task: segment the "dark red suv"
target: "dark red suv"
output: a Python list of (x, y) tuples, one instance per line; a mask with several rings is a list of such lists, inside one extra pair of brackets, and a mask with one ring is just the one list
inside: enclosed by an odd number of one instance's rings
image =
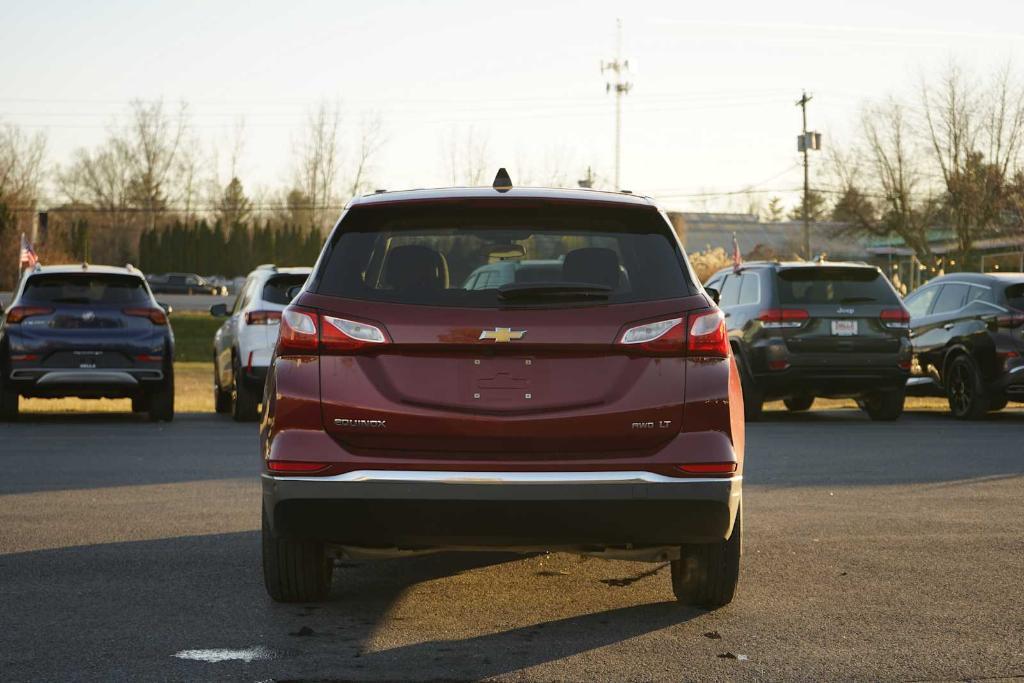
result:
[(504, 187), (379, 193), (352, 201), (333, 231), (304, 289), (282, 315), (280, 337), (267, 382), (261, 429), (263, 469), (263, 560), (266, 589), (276, 601), (310, 601), (327, 597), (335, 557), (372, 558), (451, 549), (559, 550), (611, 558), (672, 562), (672, 589), (683, 603), (713, 607), (730, 602), (737, 582), (741, 545), (741, 490), (744, 433), (742, 399), (721, 313), (696, 280), (669, 222), (650, 200), (626, 194)]

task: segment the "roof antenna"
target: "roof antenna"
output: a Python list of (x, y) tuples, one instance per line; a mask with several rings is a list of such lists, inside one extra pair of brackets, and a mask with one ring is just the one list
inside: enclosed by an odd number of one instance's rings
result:
[(512, 181), (507, 171), (503, 166), (498, 171), (492, 184), (493, 188), (499, 192), (506, 192), (512, 189), (513, 186)]

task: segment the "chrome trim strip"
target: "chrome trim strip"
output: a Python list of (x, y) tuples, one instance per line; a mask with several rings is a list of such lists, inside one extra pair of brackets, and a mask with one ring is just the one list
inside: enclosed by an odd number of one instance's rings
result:
[(323, 482), (381, 482), (404, 483), (477, 484), (630, 484), (645, 483), (649, 484), (724, 483), (740, 482), (743, 475), (715, 478), (672, 477), (644, 471), (572, 472), (473, 472), (451, 471), (373, 470), (358, 470), (328, 477), (298, 477), (263, 475), (275, 480)]
[(934, 378), (930, 377), (909, 377), (906, 382), (906, 386), (919, 386), (931, 384), (935, 384)]
[(1014, 374), (1018, 372), (1024, 371), (1024, 365), (1022, 365), (1013, 368), (1009, 370), (1009, 374)]
[(36, 380), (36, 385), (69, 384), (100, 384), (137, 385), (139, 381), (127, 372), (121, 371), (88, 370), (71, 370), (49, 371)]

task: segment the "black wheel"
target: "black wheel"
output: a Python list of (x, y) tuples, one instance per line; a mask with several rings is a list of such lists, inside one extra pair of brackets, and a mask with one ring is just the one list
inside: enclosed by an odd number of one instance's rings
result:
[(989, 398), (986, 394), (980, 373), (972, 359), (966, 355), (959, 355), (950, 362), (946, 373), (945, 382), (950, 409), (954, 417), (958, 419), (969, 420), (979, 419), (985, 416), (989, 409)]
[(164, 381), (158, 389), (150, 393), (148, 397), (148, 410), (150, 421), (172, 421), (174, 417), (174, 374), (172, 365), (166, 364), (164, 371)]
[(243, 378), (241, 368), (236, 365), (233, 369), (233, 383), (231, 404), (233, 420), (240, 422), (255, 421), (258, 416), (258, 407), (260, 398), (246, 383)]
[(721, 607), (732, 601), (738, 583), (740, 560), (742, 549), (742, 510), (737, 513), (732, 533), (728, 539), (718, 543), (685, 545), (681, 547), (680, 559), (671, 561), (671, 575), (673, 591), (677, 600), (686, 605), (709, 608)]
[(739, 365), (741, 385), (744, 403), (744, 416), (746, 421), (753, 422), (760, 420), (763, 412), (764, 396), (762, 391), (756, 386), (756, 382), (751, 375), (744, 360), (737, 356), (737, 361)]
[[(8, 385), (4, 378), (0, 376), (0, 421), (17, 421), (19, 414), (19, 402), (20, 398), (18, 392)], [(2, 371), (2, 366), (0, 366), (0, 371)]]
[(871, 394), (858, 401), (858, 406), (867, 413), (872, 420), (881, 421), (890, 421), (898, 419), (902, 415), (905, 401), (905, 390), (896, 390)]
[(791, 412), (802, 412), (810, 409), (814, 402), (815, 397), (810, 395), (800, 395), (784, 399), (784, 403), (787, 409)]
[(131, 398), (131, 408), (133, 413), (144, 413), (149, 411), (149, 397), (145, 395), (136, 396)]
[(226, 414), (231, 412), (232, 404), (232, 396), (231, 391), (227, 390), (221, 388), (219, 380), (219, 374), (216, 363), (216, 355), (214, 361), (214, 400), (216, 413), (221, 414)]
[(295, 540), (279, 537), (271, 530), (265, 509), (262, 514), (262, 553), (265, 588), (272, 599), (279, 602), (310, 602), (324, 600), (329, 594), (333, 569), (333, 561), (328, 555), (323, 543), (313, 541)]

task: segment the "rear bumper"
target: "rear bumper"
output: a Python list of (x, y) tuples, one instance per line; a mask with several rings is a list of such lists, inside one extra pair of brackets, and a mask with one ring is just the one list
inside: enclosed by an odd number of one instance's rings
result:
[(586, 548), (659, 546), (721, 541), (729, 536), (741, 498), (742, 478), (684, 479), (643, 472), (443, 472), (362, 470), (332, 477), (275, 477), (263, 474), (263, 505), (275, 532), (288, 537), (316, 539), (344, 546), (417, 548), (486, 546), (491, 547), (571, 547)]
[(795, 366), (782, 370), (756, 374), (756, 381), (768, 398), (778, 396), (782, 397), (796, 394), (806, 394), (828, 397), (857, 397), (870, 392), (900, 390), (904, 388), (910, 375), (909, 370), (904, 370), (898, 367), (894, 359), (891, 367), (867, 366), (862, 367), (834, 365), (824, 366)]
[(164, 372), (158, 368), (88, 368), (15, 368), (10, 371), (8, 378), (16, 390), (25, 396), (48, 397), (73, 396), (90, 397), (122, 397), (135, 395), (141, 391), (158, 385), (164, 378)]

